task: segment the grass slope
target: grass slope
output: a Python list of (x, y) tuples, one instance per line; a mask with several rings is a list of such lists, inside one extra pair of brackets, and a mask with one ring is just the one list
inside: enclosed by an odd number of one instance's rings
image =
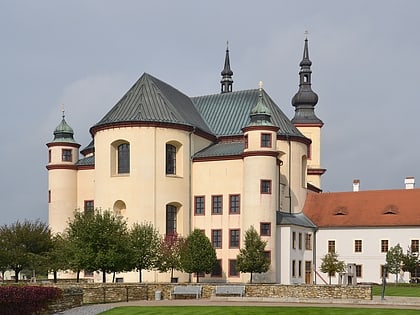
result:
[(303, 315), (307, 314), (314, 315), (339, 315), (343, 314), (350, 315), (366, 315), (364, 314), (374, 315), (378, 314), (383, 315), (404, 315), (419, 314), (418, 310), (381, 309), (363, 308), (340, 308), (318, 307), (279, 307), (257, 306), (249, 306), (245, 307), (235, 306), (168, 306), (153, 306), (149, 307), (137, 306), (129, 306), (127, 307), (120, 307), (101, 313), (103, 315), (189, 315), (238, 315), (242, 314), (251, 315), (268, 315), (272, 314)]
[[(385, 287), (385, 296), (393, 296), (412, 297), (420, 297), (420, 286), (418, 285), (396, 285), (390, 284)], [(374, 285), (376, 286), (372, 286), (372, 291), (373, 295), (377, 296), (381, 296), (382, 292), (382, 286), (378, 286)]]

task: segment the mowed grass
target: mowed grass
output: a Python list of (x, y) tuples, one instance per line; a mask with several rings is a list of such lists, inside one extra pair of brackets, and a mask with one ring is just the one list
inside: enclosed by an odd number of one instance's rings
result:
[(99, 313), (103, 315), (159, 315), (240, 315), (266, 315), (275, 314), (300, 315), (304, 314), (317, 315), (339, 315), (343, 314), (350, 315), (374, 315), (378, 314), (383, 315), (404, 315), (419, 314), (419, 310), (391, 309), (356, 308), (304, 307), (279, 307), (257, 306), (184, 306), (128, 306), (126, 307), (118, 307), (111, 310)]
[[(420, 297), (420, 285), (398, 285), (390, 284), (385, 286), (385, 296), (391, 296), (412, 297)], [(373, 295), (377, 296), (381, 296), (382, 292), (382, 286), (374, 285), (372, 288)]]

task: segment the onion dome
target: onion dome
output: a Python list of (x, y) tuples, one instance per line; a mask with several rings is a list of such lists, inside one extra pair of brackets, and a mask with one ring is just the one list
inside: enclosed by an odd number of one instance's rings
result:
[(54, 135), (54, 140), (51, 142), (61, 142), (72, 143), (76, 143), (73, 137), (74, 133), (73, 129), (69, 126), (65, 120), (64, 109), (63, 111), (62, 120), (58, 126), (55, 129), (53, 133)]
[(258, 101), (255, 107), (253, 107), (250, 113), (250, 122), (247, 126), (273, 126), (272, 122), (271, 121), (271, 112), (269, 108), (265, 105), (263, 97), (262, 81), (260, 81), (259, 84), (259, 94)]

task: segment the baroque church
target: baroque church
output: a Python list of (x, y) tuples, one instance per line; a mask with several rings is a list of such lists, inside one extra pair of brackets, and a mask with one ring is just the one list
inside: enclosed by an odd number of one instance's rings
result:
[[(190, 97), (170, 85), (147, 73), (143, 74), (116, 104), (90, 130), (92, 142), (80, 150), (81, 145), (75, 141), (73, 131), (64, 118), (54, 131), (54, 139), (47, 144), (49, 152), (48, 166), (49, 224), (53, 232), (63, 232), (76, 211), (90, 211), (94, 209), (108, 209), (125, 218), (130, 225), (136, 222), (151, 222), (162, 235), (173, 233), (186, 236), (194, 229), (201, 229), (211, 241), (217, 253), (218, 267), (202, 280), (216, 282), (249, 282), (249, 274), (241, 274), (236, 267), (236, 257), (243, 244), (245, 231), (253, 226), (267, 243), (266, 254), (271, 262), (268, 273), (254, 275), (255, 281), (286, 284), (297, 283), (313, 283), (315, 279), (315, 267), (314, 234), (317, 226), (302, 212), (308, 192), (321, 193), (321, 176), (326, 170), (320, 166), (321, 130), (323, 123), (314, 113), (318, 97), (311, 87), (312, 75), (308, 44), (305, 38), (299, 74), (296, 79), (297, 91), (292, 100), (296, 115), (290, 120), (263, 88), (261, 82), (258, 88), (239, 91), (233, 90), (233, 75), (227, 47), (220, 83), (220, 93), (210, 95)], [(155, 271), (143, 271), (143, 279), (150, 282), (170, 280), (169, 274)], [(137, 282), (137, 272), (117, 274), (121, 282)], [(175, 276), (185, 282), (189, 275), (179, 272)], [(87, 278), (97, 276), (86, 273)], [(64, 272), (58, 277), (66, 277)]]

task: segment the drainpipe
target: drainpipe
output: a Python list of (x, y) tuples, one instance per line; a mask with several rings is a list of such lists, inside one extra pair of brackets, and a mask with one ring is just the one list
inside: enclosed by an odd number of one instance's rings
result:
[(188, 234), (190, 234), (192, 230), (192, 210), (193, 212), (192, 205), (193, 207), (192, 198), (192, 161), (193, 163), (192, 154), (192, 141), (193, 137), (192, 136), (196, 129), (194, 126), (192, 130), (189, 134), (189, 212), (188, 210), (189, 215)]
[(289, 156), (289, 185), (288, 189), (289, 207), (289, 213), (292, 213), (292, 205), (291, 188), (291, 184), (292, 180), (291, 173), (291, 160), (292, 162), (291, 155), (291, 143), (289, 135), (285, 136), (287, 137), (289, 153), (288, 152)]

